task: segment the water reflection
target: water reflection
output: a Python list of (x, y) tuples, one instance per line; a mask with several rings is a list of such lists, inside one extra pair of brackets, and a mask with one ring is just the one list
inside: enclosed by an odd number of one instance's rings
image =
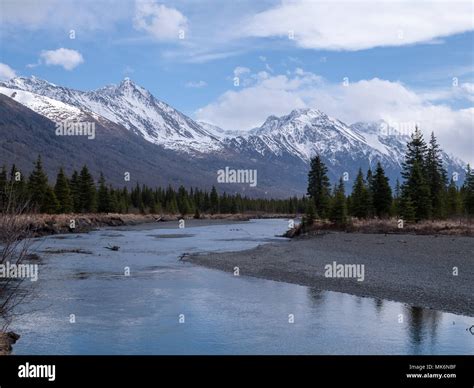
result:
[(438, 326), (441, 318), (441, 313), (435, 310), (423, 309), (419, 307), (409, 306), (405, 306), (405, 314), (408, 318), (408, 324), (410, 340), (417, 354), (422, 347), (423, 341), (427, 342), (429, 340), (430, 344), (434, 346), (436, 343)]
[[(35, 304), (36, 311), (27, 310), (12, 328), (22, 336), (14, 350), (14, 354), (442, 354), (474, 354), (474, 337), (464, 329), (472, 324), (471, 318), (411, 307), (398, 303), (359, 297), (290, 284), (230, 274), (195, 266), (177, 261), (177, 252), (233, 250), (252, 248), (280, 233), (288, 226), (285, 220), (260, 220), (238, 226), (251, 236), (248, 241), (233, 241), (236, 226), (223, 225), (154, 232), (122, 229), (113, 243), (125, 248), (114, 253), (102, 248), (109, 232), (101, 231), (84, 235), (79, 239), (45, 239), (51, 248), (64, 250), (81, 248), (95, 251), (91, 254), (47, 255), (45, 259), (48, 270), (43, 272), (38, 292), (41, 296)], [(149, 234), (174, 235), (180, 234), (193, 235), (185, 238), (155, 238)], [(125, 266), (130, 266), (133, 275), (127, 278), (122, 275)], [(76, 314), (78, 324), (71, 325), (68, 319), (71, 313)], [(185, 313), (185, 324), (180, 324), (176, 318)], [(397, 322), (400, 312), (406, 317), (404, 324)], [(289, 323), (289, 314), (295, 315), (294, 323)], [(460, 324), (452, 325), (453, 320)]]

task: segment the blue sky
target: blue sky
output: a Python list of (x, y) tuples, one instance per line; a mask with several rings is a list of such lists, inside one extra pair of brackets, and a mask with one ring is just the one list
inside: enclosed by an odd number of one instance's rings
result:
[(426, 132), (434, 129), (446, 149), (470, 161), (473, 145), (474, 57), (473, 2), (458, 2), (324, 2), (304, 0), (281, 1), (136, 1), (0, 0), (0, 77), (4, 79), (14, 76), (36, 76), (57, 84), (84, 90), (94, 89), (129, 77), (152, 92), (155, 96), (194, 118), (210, 122), (228, 129), (247, 129), (260, 125), (269, 114), (283, 115), (295, 108), (314, 107), (347, 122), (384, 119), (395, 125), (406, 126), (417, 124)]

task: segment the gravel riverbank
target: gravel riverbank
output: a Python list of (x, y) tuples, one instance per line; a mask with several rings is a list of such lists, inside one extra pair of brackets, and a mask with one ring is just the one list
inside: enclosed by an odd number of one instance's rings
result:
[[(455, 236), (392, 235), (331, 232), (324, 234), (307, 237), (295, 238), (289, 241), (262, 245), (254, 249), (238, 252), (215, 253), (189, 256), (185, 260), (198, 265), (230, 272), (234, 272), (234, 268), (239, 267), (240, 276), (250, 276), (314, 287), (323, 290), (337, 291), (360, 296), (365, 296), (402, 302), (407, 304), (470, 316), (474, 316), (474, 238)], [(364, 264), (364, 281), (359, 281), (355, 278), (329, 278), (325, 276), (325, 265), (340, 264)]]

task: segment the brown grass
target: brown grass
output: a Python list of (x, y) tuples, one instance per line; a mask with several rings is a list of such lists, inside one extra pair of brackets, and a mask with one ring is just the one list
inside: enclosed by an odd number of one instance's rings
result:
[(352, 218), (346, 225), (342, 226), (334, 224), (328, 221), (316, 220), (314, 224), (304, 229), (301, 225), (287, 232), (286, 237), (293, 237), (305, 234), (311, 235), (333, 230), (338, 231), (381, 234), (379, 233), (394, 234), (440, 235), (468, 236), (474, 237), (474, 221), (467, 219), (433, 220), (427, 220), (414, 223), (404, 223), (403, 227), (399, 227), (398, 219), (362, 219)]

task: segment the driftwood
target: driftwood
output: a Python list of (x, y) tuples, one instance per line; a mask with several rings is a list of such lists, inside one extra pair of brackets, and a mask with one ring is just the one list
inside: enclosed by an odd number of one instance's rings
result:
[(113, 245), (115, 246), (109, 246), (105, 247), (105, 248), (113, 251), (117, 251), (121, 248), (119, 246)]

